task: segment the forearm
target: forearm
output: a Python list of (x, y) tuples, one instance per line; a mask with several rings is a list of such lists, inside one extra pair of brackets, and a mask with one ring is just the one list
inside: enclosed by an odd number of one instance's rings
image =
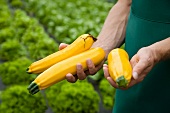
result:
[(167, 38), (161, 41), (155, 43), (149, 46), (154, 52), (154, 54), (156, 61), (161, 61), (165, 60), (170, 59), (170, 37), (168, 38)]
[(128, 17), (130, 9), (131, 1), (132, 0), (119, 0), (112, 8), (109, 13), (107, 17), (100, 33), (98, 36), (98, 39), (96, 44), (99, 44), (106, 52), (107, 55), (113, 48), (119, 47), (122, 43), (124, 39), (125, 35), (125, 30)]

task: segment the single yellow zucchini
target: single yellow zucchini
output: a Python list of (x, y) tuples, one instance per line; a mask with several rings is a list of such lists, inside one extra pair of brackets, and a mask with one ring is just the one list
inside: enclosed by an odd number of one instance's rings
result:
[(109, 73), (112, 79), (116, 82), (119, 87), (127, 87), (131, 79), (132, 75), (132, 69), (131, 65), (129, 61), (129, 57), (126, 51), (122, 49), (118, 48), (114, 49), (108, 54), (108, 63)]
[(98, 47), (99, 48), (92, 48), (84, 52), (77, 55), (71, 57), (60, 62), (55, 64), (43, 72), (29, 85), (28, 89), (31, 94), (35, 94), (36, 93), (40, 90), (44, 89), (60, 81), (65, 79), (66, 74), (70, 73), (74, 75), (76, 74), (76, 67), (77, 63), (81, 63), (83, 67), (84, 70), (87, 70), (86, 60), (89, 59), (87, 58), (91, 59), (94, 64), (97, 65), (102, 61), (103, 61), (105, 57), (105, 53), (103, 49)]
[(80, 36), (74, 41), (74, 42), (65, 48), (50, 55), (49, 55), (46, 57), (37, 61), (32, 63), (27, 69), (27, 71), (29, 74), (34, 73), (34, 74), (38, 74), (44, 71), (48, 68), (55, 64), (56, 63), (57, 63), (70, 57), (78, 54), (87, 50), (91, 48), (92, 45), (96, 39), (92, 35), (88, 34), (84, 34)]

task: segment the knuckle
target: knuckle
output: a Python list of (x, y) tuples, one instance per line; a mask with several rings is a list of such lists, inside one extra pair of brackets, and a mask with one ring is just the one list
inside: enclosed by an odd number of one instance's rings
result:
[(89, 67), (91, 68), (87, 68), (89, 69), (89, 73), (93, 75), (96, 74), (96, 68), (94, 67)]
[(94, 68), (95, 67), (91, 64), (88, 64), (88, 69), (93, 70)]
[(70, 78), (66, 78), (67, 81), (71, 83), (75, 83), (77, 80), (78, 79)]
[(138, 83), (142, 82), (144, 78), (140, 78), (142, 79), (138, 79), (137, 82)]
[(77, 75), (81, 75), (82, 73), (82, 71), (81, 70), (77, 70)]
[(77, 76), (79, 80), (84, 80), (86, 77), (85, 73), (77, 73)]
[(95, 70), (89, 70), (89, 72), (92, 76), (93, 75), (97, 73)]
[(87, 77), (82, 76), (78, 78), (80, 79), (78, 80), (83, 80)]

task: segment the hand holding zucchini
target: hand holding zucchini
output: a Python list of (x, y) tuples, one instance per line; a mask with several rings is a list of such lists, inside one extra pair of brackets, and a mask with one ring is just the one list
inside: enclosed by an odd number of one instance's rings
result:
[(80, 36), (74, 41), (74, 42), (65, 48), (50, 55), (44, 58), (33, 63), (28, 67), (27, 72), (29, 73), (33, 73), (37, 74), (42, 72), (44, 71), (56, 63), (57, 63), (70, 57), (76, 55), (85, 51), (91, 48), (92, 45), (96, 39), (91, 35), (89, 34), (84, 34)]
[(114, 49), (108, 54), (108, 65), (109, 73), (111, 77), (116, 83), (119, 87), (127, 87), (131, 79), (132, 75), (132, 69), (131, 65), (129, 61), (129, 57), (126, 51), (122, 49), (118, 48)]
[(91, 59), (94, 64), (97, 65), (104, 60), (105, 56), (105, 53), (103, 49), (98, 47), (99, 48), (92, 48), (84, 52), (59, 62), (55, 64), (43, 72), (29, 85), (28, 89), (31, 94), (35, 94), (36, 93), (40, 90), (44, 89), (60, 81), (65, 79), (66, 74), (70, 73), (74, 75), (75, 73), (76, 75), (76, 67), (77, 63), (81, 63), (83, 67), (84, 70), (87, 70), (87, 66), (86, 61), (88, 58)]

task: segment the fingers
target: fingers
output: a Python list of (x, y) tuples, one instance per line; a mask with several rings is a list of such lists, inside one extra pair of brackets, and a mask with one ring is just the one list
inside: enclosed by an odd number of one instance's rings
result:
[(87, 63), (88, 70), (84, 72), (87, 74), (85, 75), (93, 75), (97, 73), (97, 71), (101, 69), (103, 65), (104, 61), (103, 61), (99, 64), (95, 66), (91, 59), (87, 59), (86, 63)]
[(130, 62), (132, 66), (133, 70), (132, 74), (133, 78), (132, 78), (130, 83), (129, 86), (130, 87), (136, 84), (141, 82), (149, 72), (150, 72), (154, 65), (154, 60), (152, 56), (152, 52), (150, 51), (146, 48), (142, 49), (140, 49), (137, 54), (133, 56)]
[(141, 82), (150, 71), (151, 70), (153, 66), (149, 64), (151, 63), (147, 62), (149, 61), (145, 59), (141, 59), (133, 68), (133, 77), (136, 81), (136, 83), (137, 83)]
[(107, 80), (107, 77), (110, 77), (109, 73), (108, 66), (109, 65), (105, 64), (103, 66), (104, 75)]
[(107, 79), (111, 85), (115, 88), (119, 88), (117, 84), (115, 83), (111, 77), (107, 77)]
[[(132, 68), (136, 66), (136, 65), (139, 61), (139, 57), (138, 59), (137, 55), (134, 55), (130, 61)], [(138, 79), (138, 74), (135, 70), (132, 74), (132, 75), (135, 80)]]
[(147, 62), (144, 60), (140, 60), (133, 68), (133, 73), (137, 73), (137, 75), (142, 73), (142, 71), (144, 71), (147, 66)]
[(130, 83), (129, 83), (128, 87), (131, 87), (136, 84), (140, 82), (144, 79), (144, 76), (141, 75), (144, 70), (145, 70), (147, 66), (147, 62), (143, 59), (140, 59), (138, 55), (137, 54), (133, 56), (130, 62), (132, 66), (133, 70), (132, 74), (133, 78), (132, 78)]
[(116, 83), (110, 76), (108, 68), (108, 65), (107, 64), (103, 64), (103, 69), (105, 78), (106, 78), (111, 85), (115, 88), (119, 88)]
[(73, 83), (77, 81), (77, 79), (82, 80), (84, 80), (86, 78), (86, 74), (85, 74), (82, 66), (79, 62), (76, 66), (77, 70), (77, 74), (74, 76), (70, 73), (69, 72), (66, 76), (67, 81)]
[(82, 80), (86, 79), (87, 75), (94, 75), (102, 66), (104, 61), (100, 63), (100, 64), (95, 67), (95, 66), (91, 59), (87, 59), (86, 63), (87, 65), (88, 70), (86, 71), (84, 71), (82, 64), (78, 63), (76, 66), (77, 71), (75, 76), (74, 76), (71, 74), (70, 73), (66, 75), (67, 82), (68, 81), (73, 83), (77, 81), (77, 79)]
[(138, 73), (137, 72), (133, 72), (132, 75), (135, 80), (139, 79), (138, 78)]
[(77, 81), (77, 77), (74, 76), (70, 73), (69, 72), (66, 76), (66, 80), (69, 82), (74, 83)]
[(77, 75), (78, 79), (83, 80), (86, 78), (86, 75), (81, 64), (79, 62), (77, 65)]
[(133, 70), (132, 75), (135, 80), (137, 80), (139, 77), (139, 75), (143, 74), (150, 65), (148, 64), (150, 64), (147, 59), (143, 58), (139, 58), (139, 57), (137, 54), (133, 56), (130, 62), (132, 66)]
[(62, 43), (59, 45), (59, 50), (61, 50), (68, 46), (68, 44)]
[(87, 65), (89, 69), (88, 72), (87, 70), (85, 74), (82, 64), (78, 63), (76, 66), (77, 72), (75, 73), (78, 73), (74, 76), (71, 74), (70, 73), (66, 75), (66, 77), (67, 81), (73, 83), (77, 81), (77, 79), (82, 80), (86, 79), (87, 75), (86, 76), (87, 73), (91, 74), (96, 73), (95, 70), (96, 70), (94, 65), (92, 61), (89, 59), (87, 61)]
[(135, 85), (136, 84), (137, 84), (143, 81), (144, 79), (144, 75), (140, 76), (138, 79), (134, 79), (132, 78), (128, 86), (128, 88), (129, 88)]
[(94, 64), (91, 59), (87, 59), (87, 61), (86, 61), (89, 73), (89, 74), (94, 75), (96, 72), (96, 68)]

